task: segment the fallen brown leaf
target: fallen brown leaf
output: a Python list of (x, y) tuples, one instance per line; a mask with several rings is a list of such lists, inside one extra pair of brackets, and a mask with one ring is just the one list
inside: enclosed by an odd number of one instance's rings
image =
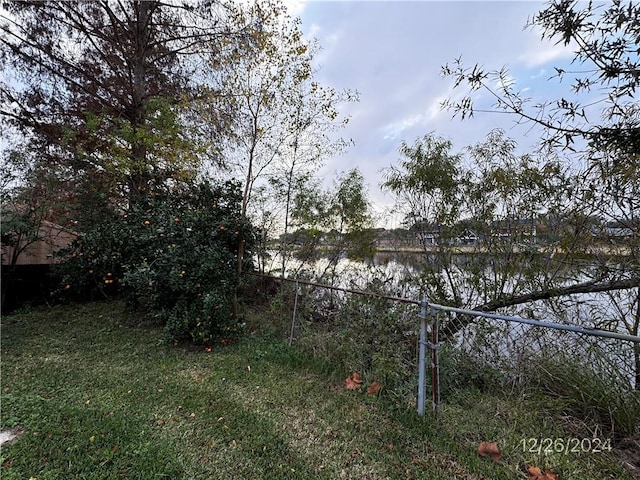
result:
[(502, 455), (496, 442), (481, 442), (479, 445), (477, 450), (479, 455), (482, 457), (486, 456), (490, 456), (495, 462), (499, 462)]
[(367, 388), (366, 393), (369, 395), (375, 395), (379, 393), (381, 389), (381, 384), (376, 381), (375, 381)]
[(354, 380), (350, 377), (348, 377), (345, 379), (346, 389), (351, 390), (357, 390), (360, 386), (361, 385), (353, 381)]
[(528, 475), (527, 480), (559, 480), (558, 474), (551, 470), (542, 470), (536, 466), (528, 466), (527, 470)]
[(543, 475), (542, 471), (539, 467), (533, 466), (529, 466), (527, 469), (528, 476), (535, 480)]
[(353, 372), (353, 374), (345, 379), (346, 388), (349, 390), (356, 390), (361, 387), (362, 382), (361, 378), (357, 372)]

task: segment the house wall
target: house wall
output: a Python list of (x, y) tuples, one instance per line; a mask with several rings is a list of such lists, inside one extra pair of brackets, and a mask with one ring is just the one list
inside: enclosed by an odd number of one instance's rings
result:
[[(39, 237), (42, 239), (27, 246), (19, 256), (16, 265), (48, 265), (56, 263), (56, 259), (53, 256), (54, 253), (70, 244), (78, 235), (58, 225), (46, 221), (41, 228)], [(5, 245), (1, 245), (2, 258), (1, 265), (9, 265), (14, 251), (14, 247)]]

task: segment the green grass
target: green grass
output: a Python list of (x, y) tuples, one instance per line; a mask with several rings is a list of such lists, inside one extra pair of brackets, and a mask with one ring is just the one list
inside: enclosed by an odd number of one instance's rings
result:
[[(562, 479), (630, 479), (612, 453), (539, 454), (522, 452), (522, 439), (537, 437), (567, 437), (567, 426), (560, 421), (552, 405), (535, 398), (460, 392), (443, 403), (437, 418), (429, 415), (419, 419), (410, 407), (393, 407), (383, 393), (380, 399), (345, 390), (343, 380), (349, 372), (334, 371), (330, 365), (272, 339), (253, 334), (237, 344), (213, 349), (209, 354), (202, 349), (163, 345), (161, 328), (139, 326), (135, 315), (127, 312), (121, 303), (97, 303), (38, 309), (2, 318), (2, 407), (0, 421), (3, 429), (20, 427), (25, 433), (2, 448), (0, 476), (4, 479), (293, 479), (317, 478), (378, 479), (389, 478), (452, 479), (524, 479), (527, 464), (556, 470)], [(482, 441), (497, 441), (504, 454), (500, 464), (477, 456), (476, 447)]]

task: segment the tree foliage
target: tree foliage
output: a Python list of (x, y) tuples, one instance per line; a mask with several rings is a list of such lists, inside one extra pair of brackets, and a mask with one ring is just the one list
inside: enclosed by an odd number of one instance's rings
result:
[(330, 281), (334, 281), (338, 263), (345, 255), (355, 258), (362, 258), (371, 252), (372, 245), (371, 230), (371, 208), (363, 176), (356, 168), (338, 175), (332, 187), (325, 190), (318, 182), (308, 182), (295, 195), (291, 211), (292, 223), (298, 230), (292, 235), (300, 245), (296, 255), (304, 264), (325, 257), (328, 261), (320, 278), (330, 273)]
[[(289, 229), (291, 204), (296, 185), (318, 167), (326, 156), (337, 153), (345, 144), (341, 139), (333, 140), (328, 135), (348, 122), (338, 112), (339, 104), (356, 99), (356, 95), (348, 91), (340, 92), (320, 84), (314, 77), (313, 60), (319, 49), (317, 44), (304, 38), (300, 26), (300, 20), (289, 16), (284, 5), (279, 0), (264, 0), (239, 9), (239, 14), (232, 20), (238, 29), (245, 24), (259, 25), (254, 34), (252, 42), (240, 48), (237, 43), (229, 43), (222, 53), (211, 57), (210, 63), (220, 62), (220, 58), (234, 67), (226, 72), (220, 83), (220, 92), (210, 99), (213, 111), (217, 111), (217, 105), (227, 105), (234, 114), (224, 151), (231, 174), (244, 178), (243, 214), (253, 218), (263, 215), (262, 204), (252, 201), (257, 189), (267, 191), (281, 202), (282, 208), (268, 214), (280, 217), (286, 235)], [(288, 257), (287, 244), (281, 244), (283, 262)]]
[(450, 223), (458, 214), (457, 205), (460, 155), (451, 154), (452, 143), (448, 140), (438, 137), (433, 132), (419, 139), (412, 145), (403, 142), (398, 150), (402, 157), (398, 166), (390, 166), (385, 173), (386, 177), (381, 186), (395, 195), (399, 206), (404, 210), (405, 220), (409, 226), (421, 225), (427, 229), (434, 225)]
[[(22, 143), (28, 143), (33, 156), (43, 169), (57, 170), (61, 176), (72, 176), (84, 187), (84, 194), (104, 195), (117, 204), (164, 189), (191, 176), (202, 145), (195, 144), (189, 130), (188, 105), (199, 98), (204, 86), (197, 82), (198, 59), (203, 51), (218, 51), (229, 38), (246, 35), (245, 29), (231, 31), (225, 17), (233, 13), (220, 4), (172, 3), (130, 0), (125, 2), (4, 2), (0, 18), (0, 59), (7, 67), (0, 89), (0, 112), (4, 123), (22, 136)], [(223, 127), (221, 121), (209, 125), (213, 131)]]
[[(467, 88), (466, 94), (460, 101), (448, 100), (444, 105), (463, 118), (477, 114), (478, 91), (488, 93), (495, 101), (490, 111), (512, 113), (519, 122), (527, 122), (539, 127), (544, 155), (553, 160), (532, 177), (523, 169), (520, 175), (534, 195), (524, 199), (532, 211), (544, 212), (547, 230), (549, 250), (559, 262), (557, 269), (539, 268), (539, 282), (512, 288), (477, 305), (479, 309), (488, 310), (546, 300), (548, 305), (560, 305), (567, 298), (579, 298), (590, 305), (591, 321), (638, 335), (640, 308), (638, 293), (640, 286), (640, 174), (640, 107), (635, 97), (640, 81), (640, 7), (637, 2), (617, 0), (601, 4), (562, 0), (552, 0), (540, 12), (529, 19), (528, 26), (541, 29), (543, 40), (552, 40), (574, 50), (572, 69), (555, 67), (555, 79), (561, 82), (571, 78), (568, 92), (559, 98), (534, 103), (520, 92), (506, 69), (487, 70), (478, 65), (468, 67), (459, 59), (443, 67), (443, 74), (453, 79), (455, 88)], [(508, 195), (521, 195), (512, 180), (520, 176), (511, 174), (499, 183)], [(640, 349), (635, 348), (636, 386), (640, 386)], [(588, 267), (582, 260), (586, 255), (590, 262)], [(542, 190), (540, 180), (547, 184)]]
[(640, 58), (638, 52), (640, 41), (640, 7), (637, 2), (617, 0), (604, 4), (578, 2), (574, 0), (554, 0), (528, 21), (528, 26), (541, 29), (543, 38), (574, 49), (573, 65), (576, 69), (571, 71), (555, 67), (556, 77), (560, 82), (571, 77), (570, 91), (563, 97), (534, 104), (519, 91), (506, 69), (487, 70), (477, 64), (467, 68), (460, 59), (442, 67), (443, 75), (453, 78), (455, 88), (468, 87), (468, 94), (459, 101), (446, 101), (444, 105), (463, 118), (474, 115), (475, 110), (474, 94), (480, 90), (488, 92), (495, 101), (493, 108), (497, 111), (515, 114), (521, 121), (532, 122), (543, 127), (543, 140), (548, 147), (571, 147), (579, 139), (585, 140), (592, 149), (630, 155), (640, 151), (640, 108), (634, 96), (640, 84)]
[[(602, 5), (563, 0), (551, 2), (528, 22), (528, 26), (541, 28), (543, 39), (551, 39), (575, 49), (573, 63), (577, 70), (569, 72), (557, 66), (555, 77), (561, 81), (573, 76), (569, 94), (534, 105), (519, 92), (505, 69), (488, 71), (478, 65), (468, 68), (459, 60), (442, 68), (444, 75), (452, 77), (456, 88), (467, 85), (470, 93), (460, 101), (447, 101), (444, 105), (463, 118), (475, 114), (474, 91), (487, 90), (495, 100), (494, 110), (516, 115), (519, 121), (530, 122), (542, 127), (542, 144), (552, 156), (554, 148), (565, 150), (556, 154), (567, 165), (583, 164), (585, 168), (571, 171), (567, 185), (563, 221), (574, 228), (565, 231), (560, 245), (563, 251), (576, 254), (589, 252), (600, 266), (590, 278), (559, 289), (539, 288), (534, 296), (521, 295), (516, 299), (495, 300), (481, 307), (496, 308), (505, 303), (522, 303), (539, 298), (558, 297), (587, 291), (600, 292), (637, 289), (640, 284), (638, 273), (638, 247), (640, 186), (638, 173), (640, 140), (640, 112), (634, 96), (640, 80), (640, 59), (637, 52), (640, 45), (639, 6), (634, 2), (616, 1)], [(600, 231), (599, 238), (612, 247), (593, 249), (594, 232), (596, 228)], [(623, 246), (627, 255), (615, 259), (615, 269), (611, 263), (611, 253)], [(628, 332), (638, 334), (637, 325)], [(584, 139), (587, 148), (579, 146)]]
[(198, 343), (209, 343), (218, 338), (231, 336), (237, 332), (240, 324), (233, 314), (233, 301), (239, 281), (236, 268), (237, 250), (242, 240), (250, 253), (254, 240), (253, 228), (240, 216), (241, 194), (238, 184), (228, 183), (214, 187), (206, 183), (192, 185), (182, 190), (180, 196), (154, 196), (136, 204), (124, 217), (116, 215), (104, 219), (99, 225), (76, 240), (63, 255), (64, 261), (60, 267), (62, 278), (62, 292), (65, 297), (78, 299), (125, 296), (131, 305), (143, 308), (164, 325), (169, 340), (188, 339)]
[[(108, 0), (88, 3), (50, 2), (5, 2), (0, 13), (0, 58), (8, 67), (0, 80), (0, 121), (13, 135), (11, 149), (25, 153), (25, 172), (48, 172), (60, 187), (55, 200), (45, 207), (46, 213), (66, 220), (82, 235), (67, 258), (66, 293), (82, 297), (125, 292), (131, 298), (140, 298), (155, 315), (162, 318), (173, 337), (191, 335), (194, 340), (208, 341), (213, 333), (212, 308), (225, 312), (229, 303), (236, 318), (239, 280), (253, 250), (253, 237), (245, 234), (255, 188), (268, 188), (285, 203), (285, 226), (288, 222), (295, 187), (328, 152), (336, 152), (345, 142), (331, 140), (327, 134), (347, 122), (337, 112), (338, 103), (354, 98), (350, 92), (339, 92), (315, 82), (312, 61), (318, 46), (303, 37), (299, 20), (290, 18), (280, 0), (266, 0), (250, 4), (231, 2), (180, 2)], [(223, 220), (202, 209), (201, 200), (195, 199), (193, 180), (205, 176), (220, 182), (239, 175), (244, 179), (239, 204), (235, 187), (213, 194), (234, 205), (232, 226), (216, 225)], [(157, 224), (175, 239), (167, 246), (147, 226)], [(24, 175), (25, 188), (35, 191), (42, 187), (41, 177)], [(219, 241), (227, 227), (233, 229), (232, 242), (224, 248)], [(207, 265), (225, 264), (211, 273), (195, 263), (197, 259)], [(236, 273), (227, 272), (229, 255), (235, 255)], [(175, 229), (190, 222), (190, 235)], [(197, 271), (199, 281), (188, 281), (190, 271)], [(171, 210), (181, 222), (170, 224)], [(218, 292), (210, 303), (208, 292)], [(54, 205), (64, 206), (64, 216)], [(203, 220), (209, 219), (209, 234)]]

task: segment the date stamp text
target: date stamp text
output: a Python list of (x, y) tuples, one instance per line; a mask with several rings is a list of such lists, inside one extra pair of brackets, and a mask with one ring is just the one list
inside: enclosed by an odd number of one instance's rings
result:
[(561, 438), (524, 438), (519, 441), (523, 452), (547, 455), (554, 454), (565, 454), (596, 453), (611, 452), (611, 439), (594, 437), (592, 438), (575, 438), (571, 437)]

